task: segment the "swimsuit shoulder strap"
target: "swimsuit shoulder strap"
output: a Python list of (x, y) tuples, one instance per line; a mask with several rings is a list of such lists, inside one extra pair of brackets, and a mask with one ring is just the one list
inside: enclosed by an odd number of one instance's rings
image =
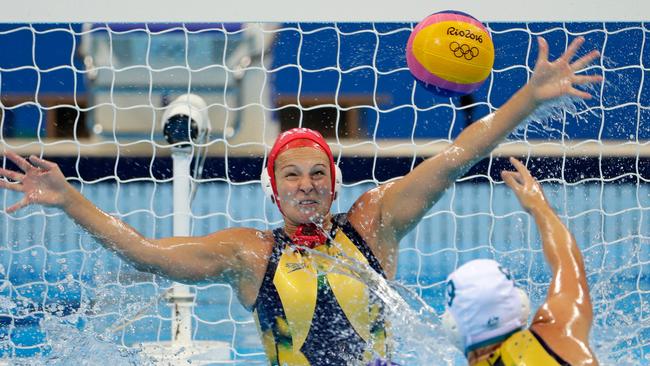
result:
[(333, 222), (334, 223), (330, 237), (334, 237), (336, 233), (336, 229), (340, 228), (343, 232), (364, 256), (368, 261), (369, 265), (378, 273), (383, 277), (386, 278), (386, 274), (378, 260), (372, 252), (372, 251), (363, 238), (356, 230), (349, 221), (346, 213), (342, 213), (334, 215)]
[(272, 284), (280, 257), (284, 248), (290, 240), (282, 228), (277, 228), (273, 230), (274, 242), (272, 252), (267, 263), (267, 266), (264, 277), (255, 302), (253, 309), (257, 309), (258, 303), (266, 294), (266, 292), (272, 289)]

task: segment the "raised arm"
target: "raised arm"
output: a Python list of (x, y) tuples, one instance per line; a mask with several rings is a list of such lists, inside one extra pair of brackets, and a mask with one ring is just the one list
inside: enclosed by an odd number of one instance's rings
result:
[(574, 86), (601, 81), (601, 76), (575, 75), (598, 56), (598, 51), (593, 51), (571, 63), (576, 52), (584, 41), (582, 37), (576, 38), (561, 57), (553, 62), (548, 61), (548, 46), (545, 39), (538, 37), (539, 51), (534, 72), (529, 82), (515, 93), (501, 108), (472, 124), (461, 133), (453, 143), (442, 152), (418, 165), (414, 170), (386, 189), (382, 200), (380, 212), (384, 226), (390, 228), (398, 241), (416, 225), (427, 211), (431, 208), (447, 188), (477, 162), (491, 152), (497, 144), (540, 105), (546, 101), (566, 95), (587, 99), (591, 97), (588, 93), (578, 90)]
[(177, 237), (154, 240), (146, 238), (133, 228), (117, 218), (107, 214), (99, 209), (68, 183), (56, 164), (33, 156), (27, 160), (10, 151), (6, 151), (5, 155), (21, 169), (22, 173), (0, 168), (0, 175), (13, 181), (0, 180), (0, 187), (24, 193), (22, 199), (7, 209), (7, 214), (31, 204), (38, 204), (60, 208), (76, 222), (96, 238), (101, 245), (113, 251), (132, 264), (139, 270), (163, 275), (173, 280), (192, 283), (206, 281), (225, 281), (236, 285), (240, 274), (245, 272), (250, 263), (246, 263), (242, 255), (243, 247), (260, 240), (256, 231), (251, 229), (229, 229), (202, 237)]
[(583, 259), (575, 239), (545, 199), (542, 188), (522, 163), (512, 157), (511, 160), (517, 171), (513, 172), (503, 171), (502, 176), (505, 182), (515, 193), (523, 208), (533, 216), (542, 239), (543, 251), (553, 275), (545, 302), (538, 310), (534, 317), (531, 327), (551, 342), (563, 343), (557, 349), (567, 349), (567, 342), (577, 342), (567, 358), (582, 354), (579, 360), (589, 359), (588, 343), (588, 339), (593, 317), (593, 313)]

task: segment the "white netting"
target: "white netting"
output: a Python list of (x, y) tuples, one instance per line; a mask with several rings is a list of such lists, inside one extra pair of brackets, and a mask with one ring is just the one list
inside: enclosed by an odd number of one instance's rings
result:
[[(172, 235), (171, 164), (159, 121), (166, 103), (178, 95), (195, 92), (206, 100), (212, 128), (205, 167), (192, 208), (192, 234), (201, 235), (236, 225), (267, 229), (281, 223), (277, 209), (264, 199), (258, 183), (265, 150), (281, 128), (321, 125), (335, 150), (347, 183), (332, 211), (345, 211), (362, 192), (393, 177), (403, 175), (422, 159), (437, 152), (470, 121), (497, 109), (530, 76), (536, 56), (535, 35), (549, 39), (552, 59), (562, 53), (573, 37), (581, 35), (588, 39), (581, 53), (597, 48), (604, 56), (585, 72), (605, 75), (605, 82), (589, 90), (596, 98), (583, 103), (564, 102), (522, 128), (498, 151), (525, 157), (534, 174), (544, 180), (549, 199), (575, 235), (584, 253), (596, 312), (595, 339), (598, 354), (621, 364), (648, 362), (650, 297), (647, 273), (650, 268), (650, 144), (649, 28), (647, 23), (488, 23), (496, 47), (496, 65), (485, 86), (469, 99), (438, 98), (414, 83), (406, 67), (404, 48), (413, 23), (340, 23), (336, 24), (239, 24), (1, 25), (0, 47), (12, 55), (0, 58), (3, 145), (22, 154), (39, 154), (58, 162), (66, 174), (89, 199), (110, 214), (118, 216), (150, 238)], [(0, 355), (9, 357), (43, 355), (36, 361), (55, 362), (81, 359), (138, 363), (137, 343), (170, 340), (171, 313), (164, 298), (171, 282), (136, 270), (103, 249), (59, 211), (34, 207), (7, 216), (3, 210), (18, 200), (18, 194), (3, 191), (0, 218)], [(417, 290), (436, 310), (442, 307), (443, 280), (458, 264), (480, 256), (494, 256), (510, 267), (538, 306), (549, 281), (534, 224), (498, 178), (504, 160), (491, 157), (450, 189), (416, 229), (401, 242), (399, 279)], [(221, 340), (230, 344), (229, 358), (247, 363), (265, 360), (251, 315), (239, 305), (230, 287), (217, 283), (196, 286), (197, 302), (192, 318), (194, 340)], [(117, 348), (123, 357), (113, 356)]]

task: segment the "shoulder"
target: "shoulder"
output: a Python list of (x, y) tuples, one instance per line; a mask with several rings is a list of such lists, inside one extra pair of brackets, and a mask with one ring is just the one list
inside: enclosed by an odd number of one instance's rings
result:
[(240, 301), (245, 308), (251, 309), (254, 303), (260, 288), (271, 256), (273, 251), (274, 243), (273, 232), (270, 230), (258, 230), (250, 228), (231, 228), (209, 235), (212, 236), (220, 236), (219, 240), (212, 241), (211, 244), (217, 247), (224, 243), (228, 243), (236, 248), (233, 254), (234, 263), (231, 264), (233, 282)]
[(394, 181), (376, 187), (365, 192), (354, 202), (348, 213), (349, 217), (359, 216), (378, 215), (380, 214), (381, 202), (386, 192), (395, 182)]
[(208, 246), (213, 248), (218, 252), (222, 252), (224, 246), (228, 247), (232, 254), (245, 266), (251, 261), (257, 262), (261, 259), (266, 260), (272, 251), (274, 241), (272, 231), (268, 230), (259, 230), (251, 228), (241, 227), (234, 227), (218, 231), (203, 237), (202, 239)]
[(347, 217), (349, 221), (362, 236), (368, 233), (375, 232), (379, 224), (379, 220), (381, 219), (381, 201), (387, 188), (390, 183), (388, 184), (382, 185), (369, 190), (362, 194), (353, 204), (347, 214)]
[(224, 239), (230, 239), (233, 241), (239, 242), (241, 244), (254, 243), (260, 242), (273, 241), (272, 231), (268, 230), (258, 230), (253, 228), (243, 227), (234, 227), (214, 232), (204, 237), (207, 241), (215, 243)]

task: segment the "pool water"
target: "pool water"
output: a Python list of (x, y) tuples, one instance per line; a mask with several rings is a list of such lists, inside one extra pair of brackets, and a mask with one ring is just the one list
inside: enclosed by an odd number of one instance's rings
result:
[[(11, 216), (1, 216), (8, 245), (0, 250), (0, 354), (16, 364), (61, 364), (146, 364), (151, 361), (139, 352), (137, 343), (170, 339), (170, 308), (161, 296), (172, 283), (156, 276), (140, 273), (103, 249), (59, 212), (32, 208)], [(541, 304), (550, 278), (533, 224), (518, 206), (515, 198), (501, 185), (475, 184), (457, 184), (402, 242), (397, 281), (413, 290), (418, 296), (399, 290), (418, 319), (404, 317), (402, 324), (393, 322), (403, 346), (402, 356), (421, 361), (418, 351), (451, 353), (449, 346), (441, 342), (434, 313), (441, 313), (445, 277), (452, 270), (469, 259), (492, 256), (511, 269), (519, 284), (529, 292), (534, 306)], [(583, 185), (572, 186), (549, 185), (544, 188), (551, 203), (564, 202), (556, 207), (574, 234), (584, 254), (595, 312), (592, 345), (604, 365), (650, 365), (650, 286), (647, 275), (650, 268), (650, 227), (647, 223), (647, 209), (650, 205), (650, 189), (645, 185)], [(230, 358), (243, 364), (264, 364), (265, 359), (255, 326), (249, 313), (239, 305), (228, 286), (216, 284), (197, 286), (197, 303), (193, 319), (194, 339), (225, 341), (232, 345)], [(264, 229), (277, 225), (280, 219), (274, 207), (264, 199), (257, 185), (232, 186), (208, 184), (200, 188), (194, 207), (194, 234), (199, 235), (231, 226), (250, 226)], [(117, 214), (146, 235), (159, 237), (171, 235), (171, 203), (161, 198), (169, 195), (171, 186), (142, 183), (121, 184), (117, 196), (114, 183), (84, 185), (84, 193), (106, 211)], [(369, 185), (344, 188), (333, 210), (344, 211)], [(443, 365), (463, 364), (461, 354), (451, 354)], [(265, 202), (264, 206), (231, 206), (233, 202)], [(212, 203), (210, 197), (228, 196), (230, 200)], [(434, 310), (424, 311), (420, 299)], [(123, 327), (125, 320), (135, 318), (133, 322)], [(432, 351), (426, 348), (428, 343), (437, 347)], [(472, 197), (487, 197), (483, 201)]]

